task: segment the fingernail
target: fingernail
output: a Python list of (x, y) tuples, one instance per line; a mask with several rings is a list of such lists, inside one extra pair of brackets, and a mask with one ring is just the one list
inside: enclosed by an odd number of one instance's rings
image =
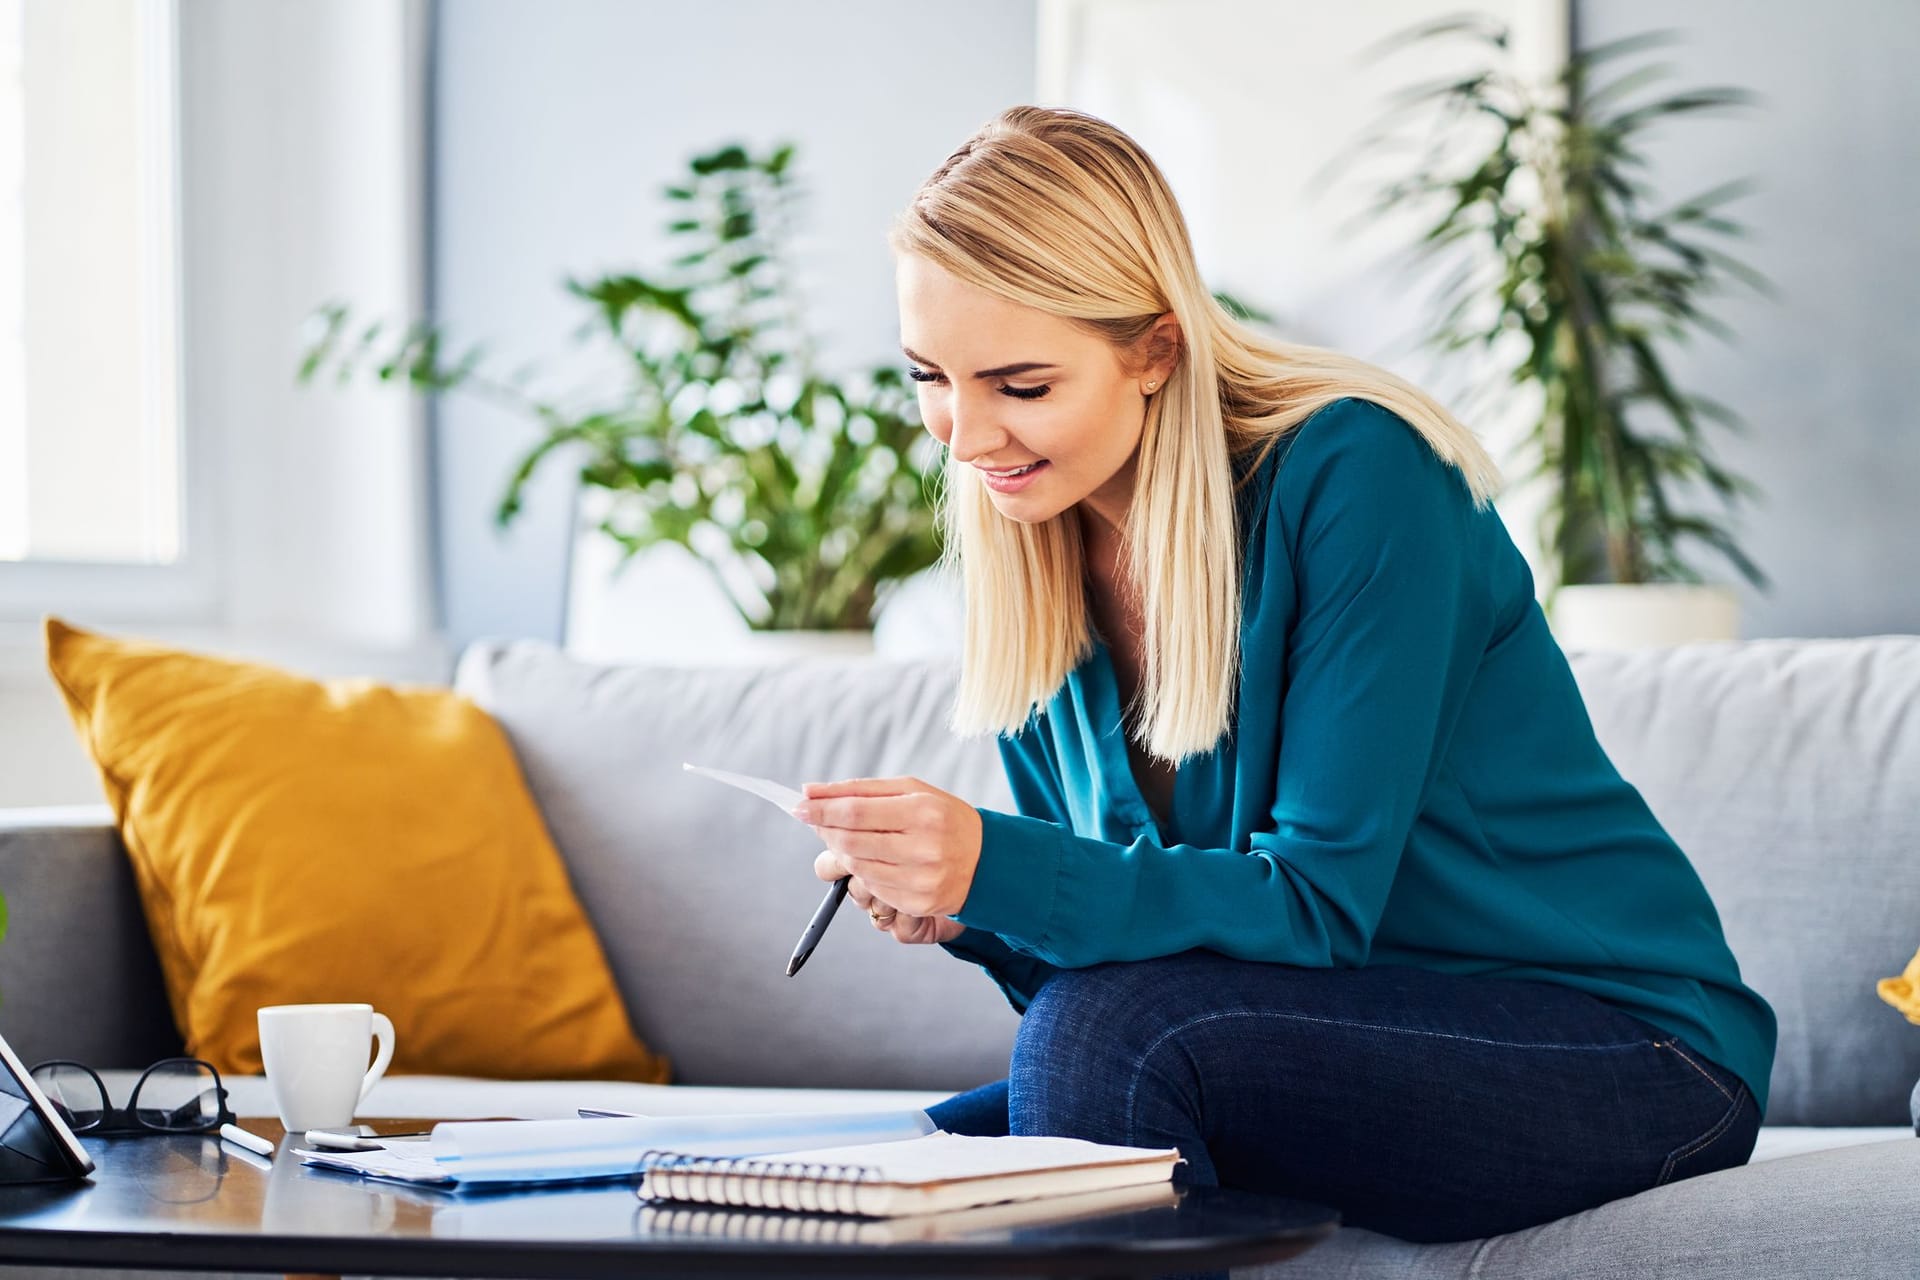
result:
[(812, 811), (809, 806), (803, 804), (792, 807), (789, 812), (798, 820), (809, 823), (812, 821)]

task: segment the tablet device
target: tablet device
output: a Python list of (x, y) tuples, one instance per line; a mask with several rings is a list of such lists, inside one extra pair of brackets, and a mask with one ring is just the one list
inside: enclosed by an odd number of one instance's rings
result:
[(0, 1036), (0, 1183), (70, 1180), (87, 1177), (95, 1167), (88, 1154), (37, 1085), (10, 1046)]

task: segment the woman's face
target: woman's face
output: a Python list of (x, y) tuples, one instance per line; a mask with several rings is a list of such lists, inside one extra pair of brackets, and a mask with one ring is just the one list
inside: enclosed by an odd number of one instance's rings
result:
[(1082, 502), (1116, 528), (1123, 524), (1133, 489), (1134, 462), (1145, 420), (1145, 382), (1166, 380), (1164, 367), (1129, 374), (1112, 345), (1050, 314), (1001, 300), (915, 254), (899, 254), (895, 267), (904, 352), (911, 361), (923, 423), (950, 451), (953, 461), (978, 469), (998, 511), (1023, 523), (1041, 523)]

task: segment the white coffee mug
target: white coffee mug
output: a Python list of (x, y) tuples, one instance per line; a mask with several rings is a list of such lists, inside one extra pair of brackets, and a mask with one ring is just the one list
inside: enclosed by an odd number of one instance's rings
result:
[[(392, 1021), (365, 1003), (273, 1005), (258, 1009), (257, 1020), (266, 1078), (285, 1130), (296, 1135), (313, 1128), (342, 1128), (350, 1125), (361, 1101), (386, 1070), (394, 1053), (395, 1033)], [(377, 1033), (380, 1049), (370, 1069), (367, 1065), (369, 1049)]]

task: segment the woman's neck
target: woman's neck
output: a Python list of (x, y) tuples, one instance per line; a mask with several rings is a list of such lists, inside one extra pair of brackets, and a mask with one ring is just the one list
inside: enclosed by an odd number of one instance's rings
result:
[(1129, 566), (1125, 560), (1122, 534), (1119, 529), (1083, 507), (1080, 512), (1082, 551), (1094, 623), (1115, 654), (1131, 657), (1136, 652), (1143, 620), (1135, 602)]
[(1083, 557), (1089, 573), (1097, 584), (1110, 587), (1124, 579), (1126, 566), (1122, 565), (1123, 535), (1119, 524), (1082, 502), (1076, 509), (1079, 522)]

